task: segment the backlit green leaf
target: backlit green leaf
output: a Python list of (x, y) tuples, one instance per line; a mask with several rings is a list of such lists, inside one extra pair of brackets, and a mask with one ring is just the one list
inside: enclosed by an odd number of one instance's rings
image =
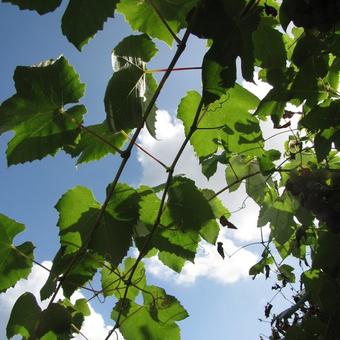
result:
[(77, 105), (65, 110), (64, 105), (77, 102), (83, 96), (85, 86), (81, 83), (77, 74), (64, 57), (60, 57), (56, 60), (51, 60), (29, 67), (18, 66), (14, 75), (15, 86), (17, 93), (0, 105), (0, 133), (14, 129), (15, 135), (8, 144), (7, 155), (8, 165), (16, 164), (43, 158), (47, 155), (54, 155), (62, 147), (74, 143), (80, 132), (79, 125), (82, 121), (82, 117), (87, 109), (82, 105)]
[(79, 50), (96, 34), (98, 30), (102, 30), (105, 22), (108, 18), (113, 17), (118, 0), (102, 0), (99, 2), (95, 0), (70, 0), (62, 19), (62, 29), (63, 33), (74, 46)]
[[(198, 157), (206, 157), (215, 153), (218, 149), (219, 144), (224, 143), (229, 152), (243, 153), (253, 155), (261, 155), (263, 152), (263, 140), (258, 120), (248, 112), (255, 109), (258, 103), (258, 98), (236, 83), (234, 87), (230, 89), (219, 100), (209, 105), (206, 109), (202, 111), (198, 126), (198, 128), (192, 136), (190, 140)], [(185, 130), (185, 134), (188, 135), (200, 100), (200, 95), (196, 92), (191, 91), (182, 99), (178, 109), (177, 117), (183, 121)]]
[(37, 11), (40, 15), (53, 11), (60, 5), (62, 0), (2, 0), (2, 2), (6, 3), (10, 3), (14, 5), (16, 5), (22, 10), (28, 9)]
[(36, 338), (35, 330), (40, 317), (41, 309), (32, 293), (24, 293), (19, 297), (15, 303), (11, 312), (10, 318), (8, 322), (6, 330), (7, 338), (11, 338), (16, 335), (21, 335), (25, 340), (27, 339)]
[(165, 41), (169, 45), (171, 45), (174, 39), (167, 28), (162, 21), (157, 12), (158, 11), (175, 34), (179, 32), (180, 28), (186, 26), (186, 17), (188, 13), (198, 2), (197, 0), (155, 0), (149, 1), (127, 0), (121, 0), (117, 6), (117, 10), (124, 15), (125, 18), (133, 30), (137, 30), (145, 33), (152, 37)]
[(18, 246), (13, 245), (13, 240), (17, 234), (23, 232), (25, 228), (24, 225), (17, 222), (9, 218), (4, 215), (0, 214), (0, 293), (5, 291), (9, 288), (14, 286), (20, 279), (27, 278), (32, 269), (33, 251), (34, 247), (31, 242), (26, 242)]
[[(146, 75), (145, 71), (147, 62), (156, 54), (157, 50), (154, 44), (147, 35), (140, 35), (138, 36), (130, 36), (122, 40), (113, 51), (112, 54), (114, 73), (109, 81), (106, 91), (104, 100), (107, 119), (111, 129), (116, 132), (123, 130), (132, 129), (140, 126), (145, 108), (153, 94), (156, 88), (156, 82), (151, 74)], [(155, 114), (155, 109), (150, 112), (149, 124)], [(153, 135), (154, 128), (151, 123), (146, 126), (151, 126), (150, 131)]]
[(89, 126), (82, 130), (80, 137), (80, 141), (74, 145), (69, 146), (64, 150), (68, 153), (73, 157), (78, 157), (77, 164), (86, 163), (91, 161), (98, 160), (105, 156), (109, 154), (116, 154), (116, 149), (121, 149), (125, 142), (127, 138), (124, 133), (120, 132), (114, 132), (109, 128), (108, 124), (105, 120), (103, 123)]
[[(101, 274), (101, 282), (104, 296), (108, 296), (115, 295), (119, 299), (122, 295), (123, 292), (126, 287), (126, 282), (124, 282), (122, 278), (127, 280), (131, 272), (131, 270), (135, 265), (137, 259), (129, 257), (125, 259), (123, 268), (114, 268), (110, 269), (106, 267), (103, 268)], [(144, 266), (143, 262), (139, 262), (135, 271), (131, 282), (132, 284), (128, 291), (127, 298), (134, 301), (139, 293), (140, 289), (144, 289), (146, 285), (146, 275)]]

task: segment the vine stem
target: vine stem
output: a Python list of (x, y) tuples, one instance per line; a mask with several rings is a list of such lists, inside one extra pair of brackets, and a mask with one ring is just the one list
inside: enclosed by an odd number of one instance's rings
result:
[[(137, 148), (138, 148), (147, 155), (163, 167), (167, 170), (170, 168), (166, 165), (156, 157), (154, 156), (139, 144), (136, 141), (135, 144)], [(121, 130), (121, 132), (126, 138), (130, 140), (130, 138), (127, 133), (123, 130)]]
[[(177, 71), (194, 70), (200, 70), (203, 68), (201, 67), (178, 67), (180, 68), (175, 68), (171, 71)], [(167, 72), (168, 69), (166, 68), (162, 68), (164, 69), (148, 69), (143, 72), (145, 73), (152, 73)]]
[[(62, 286), (63, 282), (67, 277), (77, 262), (82, 256), (86, 250), (94, 234), (98, 228), (104, 215), (106, 209), (113, 194), (117, 184), (123, 172), (131, 154), (131, 151), (158, 97), (163, 87), (176, 64), (186, 47), (186, 43), (190, 35), (190, 30), (191, 26), (190, 23), (183, 37), (177, 48), (176, 52), (169, 65), (167, 70), (163, 76), (144, 113), (141, 124), (135, 131), (125, 151), (121, 153), (122, 160), (109, 189), (105, 200), (99, 212), (92, 228), (91, 229), (87, 238), (80, 249), (70, 262), (53, 293), (49, 303), (49, 307), (52, 304)], [(194, 22), (192, 18), (191, 23)], [(196, 9), (195, 13), (197, 13)]]
[(121, 155), (122, 155), (122, 150), (121, 150), (105, 138), (98, 134), (82, 124), (82, 123), (77, 122), (75, 118), (68, 115), (66, 111), (63, 112), (63, 113), (65, 117), (66, 117), (72, 122), (78, 125), (78, 127), (99, 140), (116, 151), (118, 153)]
[[(199, 117), (203, 107), (203, 97), (201, 100), (197, 108), (195, 116), (191, 127), (188, 134), (185, 139), (175, 157), (168, 171), (168, 175), (166, 183), (163, 192), (161, 200), (156, 219), (148, 237), (143, 246), (136, 260), (134, 265), (131, 269), (130, 274), (127, 280), (123, 298), (123, 304), (126, 299), (129, 289), (132, 284), (132, 279), (138, 265), (145, 255), (147, 251), (148, 246), (150, 243), (156, 230), (160, 223), (161, 218), (165, 204), (166, 197), (172, 181), (174, 171), (177, 164), (184, 150), (193, 134), (197, 129), (197, 125)], [(117, 317), (115, 326), (110, 330), (105, 340), (108, 340), (113, 333), (118, 329), (120, 325), (120, 321), (122, 314), (122, 307), (119, 311)]]
[(148, 1), (164, 25), (167, 29), (178, 45), (181, 44), (181, 40), (180, 40), (172, 29), (169, 25), (168, 23), (160, 11), (154, 3), (153, 0), (148, 0)]

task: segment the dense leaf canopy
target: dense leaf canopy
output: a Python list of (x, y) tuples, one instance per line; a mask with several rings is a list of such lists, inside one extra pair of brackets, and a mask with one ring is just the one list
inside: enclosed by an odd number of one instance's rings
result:
[[(7, 338), (21, 335), (23, 339), (68, 339), (80, 331), (84, 318), (90, 313), (86, 300), (69, 301), (74, 292), (87, 286), (99, 272), (103, 289), (93, 295), (113, 296), (116, 300), (110, 315), (115, 324), (107, 339), (118, 329), (126, 340), (175, 340), (180, 338), (179, 322), (189, 315), (177, 299), (160, 288), (149, 284), (143, 258), (156, 255), (164, 265), (179, 273), (188, 260), (194, 263), (201, 240), (216, 245), (221, 227), (236, 228), (228, 219), (231, 214), (218, 197), (224, 191), (234, 192), (244, 187), (248, 196), (259, 205), (258, 227), (270, 226), (269, 241), (262, 240), (263, 251), (260, 261), (250, 268), (249, 275), (277, 276), (276, 290), (281, 290), (297, 281), (301, 289), (293, 295), (294, 302), (289, 308), (273, 315), (271, 303), (265, 307), (265, 315), (272, 318), (272, 339), (340, 339), (340, 223), (340, 111), (339, 75), (340, 69), (340, 1), (268, 0), (164, 0), (110, 0), (92, 1), (70, 0), (60, 22), (63, 34), (80, 51), (117, 11), (123, 15), (131, 28), (142, 33), (125, 37), (112, 51), (113, 72), (103, 95), (107, 120), (87, 127), (82, 122), (87, 107), (79, 103), (86, 87), (64, 56), (28, 66), (18, 66), (14, 72), (15, 94), (0, 105), (0, 133), (15, 132), (6, 150), (8, 165), (35, 161), (64, 150), (80, 163), (95, 161), (109, 154), (119, 154), (122, 158), (121, 165), (113, 181), (108, 185), (104, 202), (98, 202), (88, 187), (77, 186), (65, 192), (56, 204), (60, 244), (47, 280), (41, 291), (41, 299), (49, 299), (48, 307), (42, 310), (32, 293), (24, 293), (15, 303), (7, 327)], [(202, 62), (202, 92), (189, 90), (178, 106), (177, 117), (184, 124), (185, 140), (169, 167), (160, 162), (167, 172), (167, 181), (154, 188), (145, 186), (133, 187), (119, 181), (141, 129), (145, 128), (156, 138), (156, 103), (159, 93), (185, 48), (190, 33), (207, 41), (207, 49)], [(32, 242), (13, 245), (15, 236), (24, 230), (24, 225), (0, 214), (0, 292), (4, 292), (30, 273), (34, 259)], [(192, 146), (203, 173), (208, 179), (214, 176), (218, 167), (224, 168), (226, 183), (218, 193), (198, 187), (187, 175), (173, 176), (184, 149), (189, 142)], [(147, 63), (157, 56), (156, 40), (177, 46), (173, 59), (158, 85)], [(262, 120), (272, 120), (273, 134), (285, 128), (291, 131), (283, 151), (265, 148)], [(53, 11), (61, 4), (61, 0), (2, 0), (17, 6), (43, 14)], [(243, 80), (254, 82), (255, 76), (272, 87), (262, 101), (242, 86)], [(300, 271), (285, 262), (295, 257), (306, 265)], [(65, 298), (56, 302), (56, 295), (62, 287)], [(136, 247), (137, 257), (128, 256), (132, 247)]]

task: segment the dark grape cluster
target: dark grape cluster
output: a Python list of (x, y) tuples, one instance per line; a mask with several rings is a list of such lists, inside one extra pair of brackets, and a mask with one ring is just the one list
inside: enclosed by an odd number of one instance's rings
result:
[(302, 206), (309, 210), (311, 210), (318, 220), (326, 225), (333, 233), (340, 233), (340, 172), (334, 171), (330, 171), (326, 169), (317, 169), (313, 170), (303, 169), (298, 173), (292, 173), (286, 184), (286, 189), (299, 199)]
[(334, 24), (340, 20), (340, 0), (286, 0), (286, 4), (291, 14), (293, 23), (298, 27), (302, 27), (306, 29), (316, 28), (320, 31), (325, 32), (329, 31), (334, 25)]

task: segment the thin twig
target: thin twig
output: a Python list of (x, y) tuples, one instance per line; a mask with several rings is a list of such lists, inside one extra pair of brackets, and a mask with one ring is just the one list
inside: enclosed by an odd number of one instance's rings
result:
[[(180, 68), (175, 68), (171, 71), (177, 71), (194, 70), (200, 70), (203, 68), (201, 67), (178, 67)], [(162, 69), (148, 69), (143, 72), (145, 73), (154, 73), (165, 72), (169, 69), (164, 68)]]
[[(139, 263), (145, 255), (147, 251), (149, 244), (159, 225), (166, 199), (168, 190), (169, 190), (172, 180), (174, 170), (185, 148), (194, 132), (197, 130), (197, 124), (203, 105), (203, 100), (202, 98), (199, 104), (191, 127), (187, 136), (186, 137), (172, 163), (168, 172), (168, 176), (162, 196), (156, 219), (149, 235), (143, 246), (133, 267), (128, 278), (124, 294), (122, 301), (125, 302), (132, 280), (133, 276)], [(120, 327), (120, 321), (122, 314), (122, 307), (118, 313), (115, 326), (109, 332), (105, 340), (108, 340), (114, 331)]]
[(63, 115), (69, 119), (69, 120), (78, 125), (79, 128), (90, 134), (105, 144), (113, 149), (118, 153), (121, 155), (122, 154), (122, 150), (121, 150), (111, 143), (105, 138), (98, 134), (82, 124), (82, 123), (77, 122), (75, 118), (70, 116), (66, 111), (62, 111)]
[(171, 35), (174, 39), (178, 45), (181, 44), (181, 41), (177, 36), (169, 25), (165, 18), (164, 18), (162, 14), (157, 7), (153, 2), (152, 0), (148, 0), (151, 6), (157, 14), (160, 19)]
[[(166, 165), (164, 163), (154, 156), (143, 147), (139, 144), (136, 142), (135, 141), (135, 146), (141, 150), (143, 152), (151, 158), (158, 163), (167, 170), (170, 168)], [(130, 140), (131, 140), (129, 136), (128, 135), (124, 130), (121, 130), (122, 133)]]

